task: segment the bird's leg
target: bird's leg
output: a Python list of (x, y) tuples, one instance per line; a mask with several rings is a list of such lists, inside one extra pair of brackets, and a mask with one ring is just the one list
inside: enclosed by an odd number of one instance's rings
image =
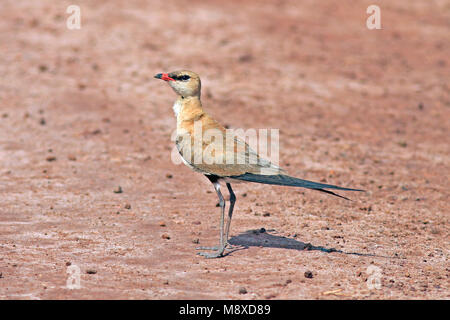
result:
[[(232, 249), (236, 247), (234, 246), (228, 242), (231, 222), (233, 212), (235, 203), (236, 201), (236, 197), (234, 193), (230, 184), (231, 183), (226, 183), (228, 189), (230, 194), (230, 206), (228, 212), (228, 220), (226, 225), (225, 234), (225, 249)], [(202, 250), (217, 250), (220, 248), (216, 247), (198, 247), (195, 249)]]
[(218, 248), (199, 248), (202, 249), (206, 249), (204, 250), (211, 249), (215, 251), (211, 252), (203, 252), (197, 253), (207, 258), (217, 258), (222, 256), (225, 249), (224, 234), (224, 221), (225, 205), (225, 201), (220, 191), (220, 185), (216, 177), (212, 178), (212, 177), (207, 176), (213, 184), (217, 194), (219, 198), (219, 203), (221, 211), (220, 228), (220, 243)]
[(226, 227), (225, 240), (225, 246), (227, 246), (232, 248), (233, 247), (232, 245), (228, 243), (229, 236), (229, 232), (232, 218), (233, 211), (236, 200), (236, 197), (234, 193), (230, 184), (231, 183), (226, 183), (230, 196), (230, 205), (228, 213), (228, 219)]

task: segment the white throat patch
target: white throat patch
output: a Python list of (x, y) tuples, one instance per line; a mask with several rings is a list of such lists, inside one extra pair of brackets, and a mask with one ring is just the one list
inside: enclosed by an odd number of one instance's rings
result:
[(179, 114), (181, 110), (182, 106), (181, 100), (177, 99), (174, 104), (173, 106), (173, 110), (174, 112), (176, 117), (178, 117)]

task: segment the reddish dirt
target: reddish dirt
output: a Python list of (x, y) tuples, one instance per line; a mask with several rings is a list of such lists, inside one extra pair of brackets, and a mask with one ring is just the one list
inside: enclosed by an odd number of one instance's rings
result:
[[(366, 29), (367, 8), (374, 1), (199, 1), (76, 1), (81, 7), (82, 21), (81, 30), (66, 29), (67, 7), (74, 1), (6, 1), (0, 11), (0, 196), (0, 299), (433, 299), (449, 299), (448, 241), (450, 150), (449, 40), (450, 2), (445, 0), (428, 2), (380, 1), (382, 30)], [(170, 161), (175, 120), (171, 107), (176, 96), (163, 82), (153, 79), (153, 74), (186, 68), (202, 75), (204, 107), (210, 114), (232, 128), (280, 128), (280, 162), (293, 176), (368, 190), (365, 194), (348, 194), (353, 203), (312, 191), (254, 184), (236, 184), (237, 203), (231, 231), (232, 243), (249, 245), (220, 259), (210, 260), (196, 255), (195, 246), (217, 244), (219, 212), (213, 187), (204, 177)], [(67, 289), (69, 263), (81, 269), (80, 289)], [(377, 275), (381, 282), (379, 289), (368, 286)], [(120, 185), (123, 193), (115, 193)]]

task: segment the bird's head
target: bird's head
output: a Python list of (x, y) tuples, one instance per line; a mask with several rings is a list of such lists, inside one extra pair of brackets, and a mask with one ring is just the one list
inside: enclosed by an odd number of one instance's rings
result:
[(170, 73), (159, 73), (154, 76), (155, 78), (163, 80), (167, 82), (178, 95), (185, 97), (200, 96), (201, 86), (201, 82), (199, 76), (195, 73), (190, 71), (184, 70), (179, 71), (175, 71)]

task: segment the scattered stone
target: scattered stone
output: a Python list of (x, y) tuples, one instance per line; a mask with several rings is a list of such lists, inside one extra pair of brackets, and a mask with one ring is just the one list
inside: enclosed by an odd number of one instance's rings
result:
[(43, 64), (39, 65), (39, 71), (42, 72), (46, 72), (48, 70), (48, 66)]
[(112, 191), (117, 194), (123, 193), (123, 191), (121, 187), (122, 186), (118, 186), (115, 190)]
[(243, 63), (249, 62), (253, 60), (253, 56), (250, 54), (243, 54), (245, 55), (241, 55), (238, 60)]
[(46, 121), (45, 118), (41, 118), (39, 121), (40, 125), (46, 125)]
[(88, 274), (96, 274), (97, 272), (98, 271), (91, 269), (89, 269), (85, 272)]
[(173, 178), (173, 175), (168, 173), (167, 175), (166, 173), (166, 178), (170, 179)]
[(68, 155), (68, 160), (71, 161), (76, 161), (77, 160), (76, 156), (72, 155)]
[(199, 244), (199, 242), (200, 242), (198, 238), (194, 239), (191, 241), (195, 244)]
[(439, 235), (441, 233), (439, 229), (437, 228), (432, 228), (431, 231), (431, 233), (435, 235)]
[(159, 226), (164, 227), (166, 226), (166, 223), (164, 221), (160, 221), (159, 224)]
[(66, 266), (70, 266), (71, 264), (71, 262), (69, 260), (67, 263), (66, 261)]
[(270, 213), (266, 212), (264, 214), (263, 212), (263, 217), (269, 217), (270, 215)]
[(49, 162), (56, 161), (57, 158), (54, 156), (49, 156), (45, 159)]
[(305, 278), (311, 279), (312, 277), (313, 279), (313, 273), (310, 271), (306, 271), (304, 274)]
[(245, 287), (240, 287), (239, 290), (239, 294), (247, 294), (247, 291)]
[(164, 239), (169, 240), (170, 238), (171, 237), (167, 234), (163, 234), (161, 237)]
[(131, 205), (128, 203), (126, 203), (124, 207), (126, 209), (131, 209)]

